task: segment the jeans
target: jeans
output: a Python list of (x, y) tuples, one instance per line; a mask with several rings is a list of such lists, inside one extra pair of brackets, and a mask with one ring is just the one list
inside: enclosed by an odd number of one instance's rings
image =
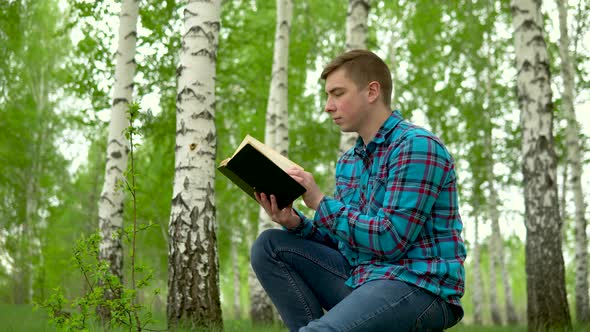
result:
[(462, 318), (463, 313), (461, 309), (414, 285), (395, 280), (377, 280), (368, 282), (354, 289), (346, 286), (345, 281), (350, 277), (351, 267), (343, 256), (335, 249), (314, 241), (306, 239), (282, 230), (272, 229), (262, 232), (251, 248), (251, 264), (261, 284), (271, 299), (289, 330), (302, 332), (323, 331), (441, 331), (454, 325)]

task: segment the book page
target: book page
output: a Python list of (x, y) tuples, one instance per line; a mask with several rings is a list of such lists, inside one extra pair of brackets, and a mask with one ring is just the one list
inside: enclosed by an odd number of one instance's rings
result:
[(251, 145), (280, 167), (281, 169), (285, 170), (291, 167), (299, 168), (299, 169), (303, 170), (303, 167), (300, 166), (287, 158), (276, 151), (267, 146), (253, 137), (249, 135), (247, 135), (236, 150), (235, 154), (239, 151), (247, 144)]

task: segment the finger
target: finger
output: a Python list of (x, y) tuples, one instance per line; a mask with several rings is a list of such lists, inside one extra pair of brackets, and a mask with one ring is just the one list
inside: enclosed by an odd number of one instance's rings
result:
[(292, 175), (290, 176), (298, 181), (302, 181), (305, 179), (301, 176), (297, 175)]
[(302, 177), (294, 175), (291, 175), (292, 178), (297, 182), (304, 187), (306, 187), (307, 188), (305, 179)]
[(270, 215), (271, 213), (271, 205), (269, 200), (265, 193), (261, 193), (259, 196), (260, 196), (260, 203), (261, 205), (267, 213), (268, 214)]
[(271, 195), (271, 207), (273, 215), (276, 216), (284, 215), (285, 209), (280, 209), (278, 206), (277, 200), (275, 195)]
[(300, 169), (293, 167), (286, 169), (286, 173), (290, 175), (299, 175), (302, 171)]

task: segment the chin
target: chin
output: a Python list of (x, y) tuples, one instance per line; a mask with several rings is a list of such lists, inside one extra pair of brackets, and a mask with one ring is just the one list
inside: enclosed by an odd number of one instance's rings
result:
[(340, 129), (343, 132), (349, 133), (350, 132), (356, 132), (356, 130), (354, 128), (341, 126)]

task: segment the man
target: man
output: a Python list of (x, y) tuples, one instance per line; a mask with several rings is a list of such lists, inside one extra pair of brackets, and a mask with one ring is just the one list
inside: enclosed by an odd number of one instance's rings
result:
[(273, 220), (287, 230), (272, 229), (262, 233), (252, 246), (251, 263), (261, 283), (291, 331), (441, 331), (457, 323), (463, 316), (460, 300), (464, 292), (464, 261), (466, 254), (461, 234), (462, 224), (458, 209), (457, 186), (453, 159), (440, 140), (431, 133), (402, 119), (398, 111), (392, 112), (390, 106), (392, 86), (389, 69), (378, 56), (366, 50), (353, 50), (337, 57), (322, 71), (327, 97), (325, 110), (343, 132), (355, 132), (360, 134), (355, 146), (340, 157), (336, 167), (336, 188), (334, 197), (325, 196), (319, 189), (311, 173), (291, 168), (286, 172), (305, 187), (304, 203), (316, 213), (310, 220), (290, 207), (279, 210), (274, 197), (258, 192), (256, 198)]

